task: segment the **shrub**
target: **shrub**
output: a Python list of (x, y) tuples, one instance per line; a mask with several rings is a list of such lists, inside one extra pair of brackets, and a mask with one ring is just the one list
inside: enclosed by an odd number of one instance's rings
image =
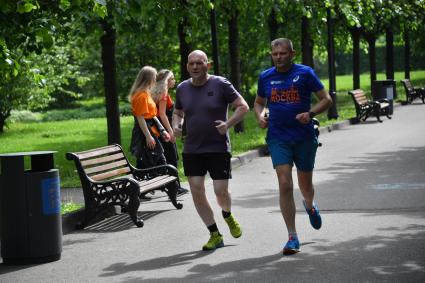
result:
[(35, 113), (28, 110), (12, 110), (11, 113), (10, 117), (8, 118), (8, 122), (12, 123), (17, 122), (37, 122), (41, 121), (41, 116), (39, 113)]
[[(94, 105), (90, 105), (88, 106), (83, 106), (78, 108), (62, 110), (53, 110), (45, 112), (42, 116), (42, 121), (57, 121), (77, 119), (101, 118), (106, 117), (106, 111), (104, 106)], [(121, 104), (120, 107), (120, 114), (123, 116), (128, 116), (132, 115), (131, 108), (129, 104)]]
[(101, 108), (93, 109), (88, 110), (84, 108), (75, 108), (77, 109), (57, 110), (52, 110), (44, 113), (43, 116), (42, 120), (45, 121), (58, 121), (76, 119), (100, 118), (106, 116), (105, 112), (106, 110)]

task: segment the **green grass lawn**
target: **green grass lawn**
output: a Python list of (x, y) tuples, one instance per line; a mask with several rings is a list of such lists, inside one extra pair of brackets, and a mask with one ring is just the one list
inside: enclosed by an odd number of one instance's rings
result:
[[(55, 163), (60, 173), (62, 187), (81, 187), (73, 162), (66, 160), (65, 152), (81, 151), (106, 145), (107, 139), (106, 118), (94, 118), (88, 119), (61, 121), (24, 123), (17, 122), (11, 124), (0, 137), (0, 153), (4, 153), (28, 151), (49, 150), (58, 151), (55, 155)], [(253, 112), (249, 112), (245, 120), (245, 133), (236, 134), (231, 130), (232, 147), (234, 156), (264, 144), (265, 130), (260, 129), (257, 125)], [(351, 97), (347, 93), (352, 87), (352, 76), (337, 76), (337, 107), (339, 116), (338, 120), (327, 121), (326, 112), (318, 116), (322, 126), (351, 118), (356, 114)], [(126, 116), (121, 118), (121, 134), (122, 144), (131, 163), (135, 163), (128, 150), (130, 141), (131, 130), (133, 125), (133, 117)], [(411, 79), (414, 85), (425, 85), (425, 71), (411, 72)], [(405, 100), (405, 92), (399, 81), (405, 76), (401, 72), (395, 74), (397, 85), (398, 100)], [(361, 87), (370, 93), (369, 75), (361, 75)], [(179, 154), (181, 151), (181, 142), (178, 140)], [(384, 74), (379, 74), (378, 79), (384, 79)], [(183, 177), (181, 168), (179, 168), (181, 177)], [(328, 80), (323, 80), (326, 86)], [(31, 164), (26, 159), (26, 164)]]

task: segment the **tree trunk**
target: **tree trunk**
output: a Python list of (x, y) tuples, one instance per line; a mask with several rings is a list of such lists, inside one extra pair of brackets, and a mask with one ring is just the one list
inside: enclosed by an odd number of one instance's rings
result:
[(11, 110), (6, 110), (5, 113), (2, 111), (0, 111), (0, 133), (3, 133), (4, 132), (4, 128), (6, 125), (6, 120), (10, 115)]
[(360, 38), (361, 32), (360, 28), (355, 27), (350, 30), (351, 32), (353, 43), (353, 59), (352, 57), (353, 63), (353, 89), (359, 89), (360, 87)]
[[(272, 7), (267, 21), (268, 25), (270, 40), (270, 42), (277, 38), (278, 34), (279, 25), (276, 19), (276, 13), (274, 8)], [(272, 59), (270, 59), (271, 61), (271, 66), (275, 65), (274, 64)]]
[[(238, 19), (239, 11), (235, 8), (231, 10), (231, 16), (228, 21), (229, 35), (229, 41), (228, 41), (231, 71), (230, 76), (230, 80), (235, 88), (240, 92), (241, 88), (240, 58), (239, 47), (239, 38), (238, 23)], [(243, 132), (244, 130), (244, 125), (242, 120), (241, 122), (237, 123), (234, 128), (236, 133)]]
[(409, 32), (406, 27), (403, 34), (404, 44), (404, 65), (405, 79), (410, 79), (410, 43)]
[(372, 88), (373, 82), (374, 81), (375, 81), (377, 77), (376, 64), (376, 38), (374, 34), (372, 33), (368, 33), (366, 36), (366, 38), (368, 42), (369, 64), (370, 64), (370, 88)]
[(0, 133), (3, 133), (4, 132), (5, 122), (6, 118), (4, 117), (2, 116), (4, 115), (0, 115)]
[(394, 78), (394, 47), (393, 36), (393, 32), (391, 27), (386, 28), (386, 76), (387, 80), (393, 80)]
[(120, 128), (120, 120), (117, 89), (116, 80), (116, 68), (115, 53), (116, 33), (114, 28), (109, 20), (105, 19), (100, 21), (104, 32), (101, 38), (102, 54), (102, 68), (104, 76), (105, 101), (106, 105), (107, 128), (108, 132), (108, 144), (121, 143)]
[(186, 40), (187, 37), (186, 28), (188, 25), (186, 18), (182, 18), (179, 23), (178, 26), (179, 45), (180, 51), (180, 58), (181, 56), (180, 65), (181, 77), (180, 79), (181, 81), (189, 78), (190, 76), (187, 70), (187, 68), (188, 56), (191, 51), (192, 48), (190, 44)]
[(271, 8), (271, 11), (268, 17), (268, 21), (267, 19), (269, 31), (270, 41), (272, 41), (277, 38), (279, 26), (277, 21), (276, 18), (276, 13), (274, 8)]
[(309, 19), (303, 15), (302, 19), (301, 30), (302, 37), (301, 41), (302, 59), (302, 64), (307, 65), (313, 68), (314, 68), (313, 51), (313, 44), (310, 33), (310, 26)]
[(215, 4), (214, 6), (215, 2), (216, 1), (212, 0), (213, 7), (210, 11), (210, 18), (211, 32), (212, 46), (213, 60), (214, 74), (216, 75), (220, 75), (219, 56), (218, 46), (217, 31), (216, 21)]
[(327, 47), (328, 55), (329, 89), (329, 93), (333, 101), (333, 105), (329, 109), (327, 115), (329, 119), (338, 119), (338, 114), (336, 104), (337, 106), (336, 85), (335, 60), (334, 40), (333, 35), (333, 20), (331, 16), (331, 12), (329, 8), (327, 10), (327, 24), (328, 38)]

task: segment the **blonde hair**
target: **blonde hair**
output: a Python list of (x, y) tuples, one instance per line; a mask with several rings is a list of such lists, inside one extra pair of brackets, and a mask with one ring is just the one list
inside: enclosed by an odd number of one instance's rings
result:
[(139, 72), (133, 84), (129, 93), (129, 99), (130, 103), (131, 101), (132, 96), (141, 91), (151, 92), (150, 91), (150, 90), (154, 84), (156, 79), (157, 71), (154, 67), (148, 66), (144, 66)]
[(167, 69), (163, 69), (158, 72), (156, 79), (156, 83), (154, 87), (152, 88), (151, 93), (153, 100), (157, 103), (161, 100), (164, 94), (168, 92), (168, 81), (173, 75), (172, 71), (171, 71)]

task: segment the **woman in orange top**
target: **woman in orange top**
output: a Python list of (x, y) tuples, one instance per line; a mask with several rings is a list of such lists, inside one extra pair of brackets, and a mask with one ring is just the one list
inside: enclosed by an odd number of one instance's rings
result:
[(151, 96), (150, 92), (151, 88), (155, 85), (157, 72), (156, 69), (150, 66), (144, 66), (139, 72), (130, 90), (129, 99), (135, 123), (133, 128), (130, 149), (131, 153), (137, 158), (137, 168), (147, 168), (158, 165), (166, 164), (164, 153), (162, 146), (158, 139), (158, 133), (150, 129), (153, 124), (152, 120), (157, 114), (157, 108), (155, 103)]
[(173, 73), (170, 70), (164, 69), (158, 72), (156, 80), (156, 85), (151, 89), (152, 97), (156, 104), (158, 109), (158, 114), (157, 114), (168, 133), (169, 133), (170, 137), (169, 141), (165, 141), (162, 139), (160, 139), (164, 148), (164, 153), (168, 164), (172, 164), (173, 166), (177, 167), (177, 150), (175, 144), (176, 139), (173, 132), (171, 125), (172, 115), (174, 104), (167, 91), (175, 85), (175, 81)]
[[(171, 128), (172, 115), (174, 108), (174, 103), (168, 93), (169, 89), (173, 88), (175, 85), (175, 80), (173, 72), (167, 69), (163, 69), (158, 72), (156, 80), (156, 85), (151, 89), (152, 97), (156, 104), (158, 109), (158, 116), (161, 122), (169, 134), (169, 139), (167, 140), (160, 138), (164, 151), (164, 153), (167, 163), (172, 165), (177, 168), (178, 164), (178, 157), (177, 148), (175, 143), (176, 139), (174, 135), (172, 127)], [(183, 194), (188, 192), (186, 188), (178, 187), (178, 195)]]

